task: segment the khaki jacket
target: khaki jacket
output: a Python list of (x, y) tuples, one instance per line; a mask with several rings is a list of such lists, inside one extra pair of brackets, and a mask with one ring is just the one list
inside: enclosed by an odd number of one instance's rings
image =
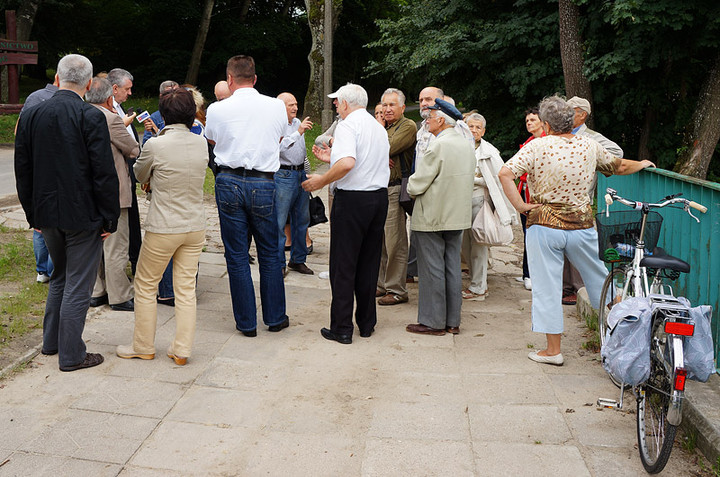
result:
[(416, 164), (416, 172), (409, 178), (407, 190), (409, 194), (416, 198), (410, 228), (415, 231), (428, 232), (451, 230), (463, 230), (471, 227), (472, 219), (472, 204), (473, 182), (476, 164), (475, 152), (471, 144), (452, 127), (439, 133), (434, 141), (430, 143), (421, 161)]
[(142, 183), (150, 183), (152, 194), (147, 216), (144, 224), (146, 231), (164, 234), (175, 234), (199, 231), (206, 228), (203, 200), (203, 188), (208, 162), (208, 151), (206, 139), (190, 132), (186, 126), (179, 124), (166, 125), (157, 137), (147, 140), (134, 166), (134, 171), (138, 181)]
[(120, 116), (99, 105), (92, 104), (104, 114), (109, 129), (113, 159), (119, 182), (119, 200), (120, 208), (130, 208), (132, 204), (132, 185), (127, 160), (131, 160), (136, 158), (140, 152), (138, 144), (134, 137), (129, 134)]

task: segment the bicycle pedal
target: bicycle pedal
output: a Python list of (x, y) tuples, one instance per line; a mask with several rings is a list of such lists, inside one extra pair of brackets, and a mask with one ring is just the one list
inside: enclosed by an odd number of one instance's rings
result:
[(603, 408), (618, 409), (622, 408), (621, 407), (617, 400), (604, 398), (598, 398), (597, 402), (597, 406)]

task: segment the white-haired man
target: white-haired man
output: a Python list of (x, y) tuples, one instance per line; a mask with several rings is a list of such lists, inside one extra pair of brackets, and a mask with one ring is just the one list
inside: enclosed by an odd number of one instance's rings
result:
[(374, 293), (379, 271), (383, 232), (388, 206), (387, 186), (390, 175), (388, 161), (390, 148), (386, 131), (366, 109), (368, 100), (366, 91), (359, 85), (347, 84), (330, 95), (342, 120), (335, 129), (332, 148), (313, 146), (313, 152), (319, 159), (331, 164), (330, 170), (321, 175), (310, 175), (303, 185), (306, 191), (315, 191), (332, 182), (336, 188), (331, 214), (330, 278), (332, 291), (331, 316), (330, 328), (322, 328), (321, 333), (326, 339), (349, 345), (352, 341), (353, 327), (352, 319), (354, 298), (356, 302), (355, 320), (361, 337), (370, 337), (377, 321), (377, 312)]
[(417, 128), (412, 120), (404, 116), (405, 106), (405, 96), (401, 90), (389, 87), (382, 95), (382, 103), (383, 116), (390, 146), (390, 177), (388, 185), (388, 210), (384, 229), (384, 233), (381, 264), (376, 293), (379, 305), (392, 305), (408, 302), (406, 280), (408, 261), (408, 241), (405, 212), (400, 203), (402, 177), (408, 177), (411, 173), (416, 140)]
[(110, 138), (105, 117), (99, 110), (83, 101), (82, 96), (91, 87), (92, 65), (84, 56), (74, 54), (63, 57), (58, 64), (56, 77), (59, 82), (59, 91), (50, 99), (25, 112), (20, 119), (15, 144), (15, 170), (18, 195), (30, 226), (42, 230), (55, 267), (49, 288), (43, 325), (43, 355), (59, 354), (60, 371), (72, 371), (97, 365), (103, 362), (102, 354), (87, 353), (82, 336), (91, 293), (102, 250), (102, 239), (116, 230), (120, 210), (118, 196), (119, 187), (110, 146)]
[(91, 307), (107, 303), (114, 311), (134, 311), (134, 291), (125, 271), (128, 260), (129, 234), (128, 211), (132, 204), (131, 191), (132, 184), (127, 161), (134, 159), (139, 155), (138, 143), (125, 129), (122, 119), (112, 111), (112, 86), (107, 79), (95, 77), (85, 97), (86, 101), (94, 106), (104, 114), (110, 134), (112, 153), (120, 187), (119, 202), (121, 211), (116, 232), (103, 242), (103, 258), (100, 263), (91, 300)]

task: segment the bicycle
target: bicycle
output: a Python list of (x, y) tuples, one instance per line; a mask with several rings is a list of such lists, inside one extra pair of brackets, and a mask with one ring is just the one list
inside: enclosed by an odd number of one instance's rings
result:
[[(612, 265), (601, 291), (598, 325), (602, 347), (606, 344), (609, 329), (608, 318), (611, 307), (631, 297), (644, 297), (649, 299), (652, 312), (650, 338), (650, 372), (647, 380), (633, 387), (637, 405), (637, 428), (638, 446), (642, 463), (647, 473), (658, 473), (664, 468), (671, 453), (676, 430), (682, 419), (682, 405), (687, 374), (684, 364), (683, 346), (685, 337), (694, 334), (694, 323), (690, 318), (689, 309), (675, 297), (671, 286), (664, 283), (664, 279), (676, 280), (681, 273), (688, 273), (691, 269), (687, 262), (669, 255), (661, 248), (656, 247), (663, 218), (658, 212), (651, 210), (681, 204), (683, 210), (698, 221), (689, 208), (705, 213), (707, 208), (692, 201), (680, 198), (681, 193), (668, 196), (658, 203), (647, 203), (625, 199), (619, 196), (615, 190), (608, 188), (605, 196), (606, 212), (597, 214), (599, 258)], [(610, 379), (620, 388), (620, 400), (598, 399), (598, 406), (622, 409), (626, 384), (609, 372)], [(609, 213), (609, 207), (614, 200), (635, 210)], [(653, 280), (648, 282), (649, 273)]]

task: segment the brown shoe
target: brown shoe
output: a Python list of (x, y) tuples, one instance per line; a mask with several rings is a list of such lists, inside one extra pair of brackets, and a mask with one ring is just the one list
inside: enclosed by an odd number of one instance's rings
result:
[(298, 272), (302, 274), (311, 275), (315, 274), (314, 273), (305, 263), (297, 263), (289, 262), (287, 267), (291, 270)]
[(376, 298), (382, 297), (385, 296), (386, 293), (380, 289), (378, 288), (376, 288)]
[(167, 354), (168, 358), (172, 359), (176, 365), (183, 366), (187, 364), (187, 357), (182, 357), (177, 355), (173, 352), (171, 348), (167, 349)]
[(408, 296), (402, 297), (399, 295), (392, 293), (388, 293), (378, 300), (378, 304), (386, 306), (399, 304), (408, 302)]
[(459, 334), (459, 327), (446, 327), (446, 331), (449, 333), (454, 334)]
[(446, 334), (446, 331), (442, 329), (434, 329), (422, 324), (410, 324), (406, 326), (406, 331), (411, 333), (432, 335), (437, 336), (441, 336)]

